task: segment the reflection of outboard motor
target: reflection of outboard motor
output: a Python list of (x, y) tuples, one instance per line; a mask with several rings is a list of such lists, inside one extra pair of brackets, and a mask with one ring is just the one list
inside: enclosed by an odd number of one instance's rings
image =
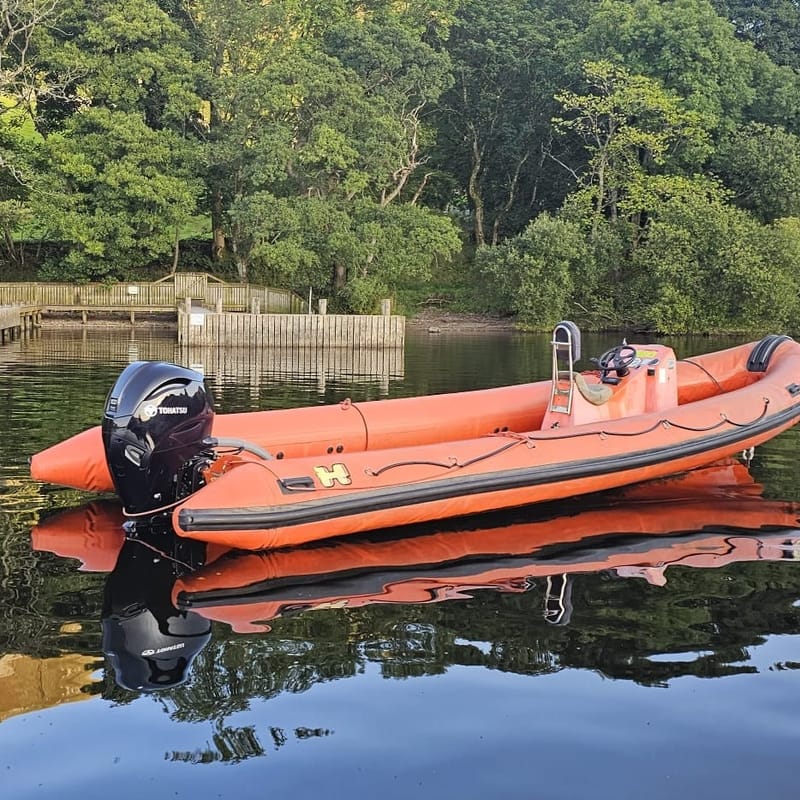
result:
[(102, 426), (103, 439), (107, 463), (116, 489), (128, 514), (138, 514), (159, 509), (190, 493), (201, 484), (200, 469), (211, 456), (208, 444), (203, 442), (210, 433), (214, 414), (213, 402), (200, 373), (165, 362), (136, 361), (125, 368), (108, 395)]
[[(171, 600), (171, 592), (176, 576), (177, 564), (166, 557), (155, 558), (152, 550), (134, 538), (126, 542), (118, 558), (117, 565), (107, 579), (102, 617), (102, 647), (114, 670), (116, 683), (121, 687), (135, 691), (150, 691), (174, 687), (184, 682), (194, 659), (211, 638), (211, 622), (195, 613), (176, 610)], [(182, 552), (182, 559), (193, 560)]]

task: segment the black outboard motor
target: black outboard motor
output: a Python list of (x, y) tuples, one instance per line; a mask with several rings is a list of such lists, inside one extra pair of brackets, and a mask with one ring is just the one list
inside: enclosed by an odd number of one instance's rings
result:
[(108, 395), (102, 426), (102, 433), (107, 463), (116, 489), (128, 514), (141, 514), (160, 509), (191, 493), (202, 484), (200, 470), (213, 456), (206, 439), (210, 434), (214, 415), (212, 398), (199, 372), (164, 362), (136, 361), (125, 368)]

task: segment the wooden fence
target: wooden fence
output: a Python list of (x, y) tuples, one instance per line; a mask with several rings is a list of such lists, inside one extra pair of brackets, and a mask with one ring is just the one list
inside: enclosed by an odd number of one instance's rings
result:
[(236, 346), (256, 348), (269, 347), (403, 347), (405, 334), (405, 317), (396, 315), (354, 315), (252, 314), (245, 313), (233, 314), (210, 312), (204, 309), (194, 309), (190, 311), (180, 311), (178, 321), (178, 342), (185, 346)]
[(156, 282), (94, 283), (85, 284), (24, 282), (14, 283), (0, 283), (0, 305), (25, 304), (39, 306), (43, 312), (90, 311), (115, 312), (175, 312), (178, 306), (189, 300), (198, 305), (215, 308), (221, 305), (225, 311), (249, 311), (256, 302), (263, 311), (278, 313), (302, 313), (307, 310), (305, 301), (291, 291), (247, 284), (224, 282), (204, 273), (178, 273)]

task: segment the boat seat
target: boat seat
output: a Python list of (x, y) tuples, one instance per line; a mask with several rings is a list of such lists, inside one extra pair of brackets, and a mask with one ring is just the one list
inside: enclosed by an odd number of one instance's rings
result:
[[(613, 395), (613, 391), (610, 386), (602, 384), (592, 384), (587, 382), (584, 376), (580, 373), (573, 372), (571, 374), (572, 380), (582, 397), (592, 404), (597, 406), (602, 405), (608, 401)], [(560, 380), (569, 380), (570, 373), (561, 371), (558, 376)]]

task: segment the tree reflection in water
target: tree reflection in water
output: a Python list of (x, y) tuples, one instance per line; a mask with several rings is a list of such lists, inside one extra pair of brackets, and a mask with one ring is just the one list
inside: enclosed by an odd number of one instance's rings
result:
[[(117, 552), (105, 585), (104, 620), (146, 609), (158, 623), (143, 629), (154, 636), (150, 647), (142, 637), (118, 637), (103, 692), (109, 700), (126, 703), (137, 694), (120, 686), (120, 643), (135, 643), (134, 661), (145, 652), (193, 640), (180, 677), (158, 693), (166, 711), (177, 721), (214, 721), (213, 742), (202, 752), (169, 754), (175, 761), (240, 760), (283, 746), (287, 739), (329, 735), (312, 726), (291, 731), (271, 728), (271, 742), (248, 727), (234, 728), (225, 721), (257, 700), (306, 691), (322, 682), (354, 677), (374, 668), (387, 679), (442, 674), (455, 664), (539, 676), (571, 667), (650, 686), (664, 686), (679, 676), (715, 677), (753, 672), (748, 650), (772, 634), (797, 633), (798, 570), (786, 566), (800, 555), (797, 505), (763, 499), (756, 484), (742, 478), (740, 466), (727, 466), (723, 477), (735, 476), (737, 491), (705, 493), (689, 483), (671, 487), (663, 483), (632, 496), (595, 497), (577, 507), (559, 506), (477, 518), (443, 530), (423, 525), (400, 538), (393, 532), (271, 553), (241, 553), (202, 549), (163, 532), (139, 531), (133, 539), (107, 537), (102, 540)], [(108, 564), (108, 553), (98, 559), (97, 538), (87, 547), (86, 529), (118, 528), (118, 509), (93, 505), (50, 520), (34, 529), (34, 545), (43, 550), (55, 543), (67, 555), (72, 530), (75, 556)], [(54, 615), (70, 592), (74, 576), (64, 572), (45, 596)], [(797, 663), (783, 662), (774, 669), (796, 669)], [(202, 636), (213, 624), (213, 639)]]

